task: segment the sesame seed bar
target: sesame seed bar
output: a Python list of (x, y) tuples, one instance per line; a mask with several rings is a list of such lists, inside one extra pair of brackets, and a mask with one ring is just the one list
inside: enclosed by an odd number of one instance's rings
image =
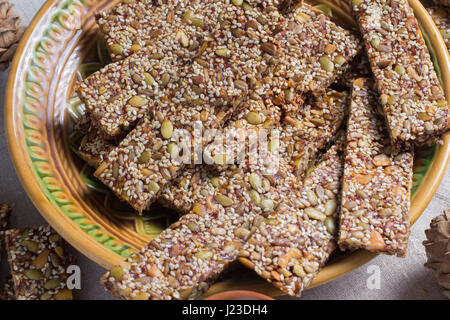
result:
[(347, 135), (347, 145), (345, 157), (345, 165), (342, 192), (342, 205), (340, 217), (340, 223), (339, 244), (342, 249), (352, 249), (363, 248), (370, 251), (394, 254), (401, 256), (405, 255), (410, 230), (409, 225), (410, 191), (412, 183), (413, 163), (413, 152), (405, 152), (395, 155), (391, 153), (388, 134), (383, 117), (380, 113), (377, 97), (373, 90), (373, 83), (369, 80), (361, 78), (354, 81), (351, 97), (351, 103)]
[(337, 143), (331, 147), (306, 178), (300, 186), (295, 175), (286, 176), (281, 189), (283, 202), (261, 223), (239, 254), (238, 260), (245, 266), (254, 270), (257, 274), (273, 284), (289, 295), (299, 296), (302, 290), (306, 288), (325, 263), (336, 246), (334, 236), (336, 230), (335, 223), (339, 201), (340, 180), (342, 175), (343, 166), (342, 159), (343, 139), (339, 139)]
[(63, 241), (49, 226), (41, 226), (23, 229), (12, 229), (5, 232), (5, 236), (6, 246), (11, 273), (14, 283), (14, 289), (16, 300), (46, 300), (50, 299), (63, 300), (72, 300), (72, 291), (66, 288), (66, 281), (67, 277), (66, 270), (70, 259), (65, 256), (63, 249)]
[(412, 144), (421, 145), (430, 144), (440, 140), (440, 135), (446, 131), (449, 123), (448, 105), (438, 79), (427, 48), (412, 9), (409, 5), (407, 0), (392, 0), (388, 2), (377, 0), (353, 0), (353, 10), (356, 15), (364, 39), (370, 62), (380, 96), (381, 103), (387, 120), (394, 152), (400, 151), (403, 147), (407, 147)]
[[(448, 10), (448, 9), (437, 7), (430, 7), (426, 9), (430, 14), (432, 17), (442, 36), (446, 44), (448, 50), (450, 53), (450, 14)], [(448, 5), (450, 6), (450, 1)]]

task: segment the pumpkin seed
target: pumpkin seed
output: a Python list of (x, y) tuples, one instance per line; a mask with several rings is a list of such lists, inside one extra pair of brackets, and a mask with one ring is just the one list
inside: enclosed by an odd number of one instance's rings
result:
[(236, 5), (237, 6), (241, 6), (243, 4), (243, 0), (232, 0), (232, 3)]
[(261, 201), (259, 206), (263, 209), (268, 209), (272, 210), (275, 206), (275, 204), (273, 200), (271, 199), (265, 199), (261, 200)]
[(190, 230), (194, 232), (199, 232), (200, 230), (200, 226), (196, 223), (192, 221), (187, 224), (189, 225), (187, 225)]
[(364, 1), (362, 0), (352, 0), (352, 5), (354, 6), (358, 6)]
[(196, 26), (203, 29), (205, 26), (205, 25), (202, 19), (200, 18), (195, 17), (191, 17), (189, 20)]
[(171, 122), (172, 121), (166, 120), (162, 122), (161, 129), (161, 135), (162, 135), (164, 139), (170, 139), (173, 133), (173, 126)]
[(316, 206), (318, 204), (318, 200), (317, 196), (314, 191), (309, 189), (306, 193), (307, 193), (307, 197), (309, 202), (310, 202), (311, 205)]
[(196, 253), (195, 252), (195, 257), (196, 257), (203, 260), (211, 258), (213, 254), (212, 253), (210, 250), (203, 250), (201, 251), (200, 251)]
[(334, 235), (336, 232), (336, 228), (335, 219), (332, 217), (330, 216), (326, 218), (324, 222), (326, 228), (329, 233)]
[(220, 193), (215, 195), (215, 198), (218, 203), (225, 207), (229, 207), (229, 206), (233, 205), (233, 200), (230, 198)]
[(324, 56), (323, 55), (320, 59), (320, 64), (322, 69), (328, 72), (333, 72), (334, 68), (334, 64), (328, 57)]
[(333, 215), (336, 210), (337, 206), (337, 202), (336, 199), (329, 199), (325, 204), (325, 214), (328, 216)]
[(148, 151), (144, 151), (144, 153), (143, 151), (138, 159), (138, 163), (142, 164), (148, 162), (150, 158), (150, 152)]
[(316, 220), (320, 220), (322, 221), (326, 219), (326, 215), (314, 208), (310, 207), (305, 209), (305, 213), (311, 218)]
[(225, 48), (220, 48), (222, 49), (218, 49), (215, 51), (216, 55), (223, 57), (228, 57), (231, 53), (231, 51), (229, 49)]
[(400, 76), (404, 74), (405, 73), (405, 69), (404, 67), (400, 65), (396, 65), (394, 69), (395, 72)]
[(250, 197), (253, 202), (257, 205), (259, 206), (261, 201), (261, 197), (259, 193), (255, 190), (251, 190), (250, 193)]
[(296, 264), (293, 268), (293, 273), (297, 276), (302, 278), (306, 276), (306, 274), (303, 268), (300, 264)]
[(224, 228), (214, 227), (211, 229), (211, 233), (215, 235), (224, 235), (226, 234), (226, 230)]
[(148, 189), (154, 193), (155, 194), (159, 191), (160, 187), (156, 182), (152, 181), (148, 184)]
[(214, 177), (210, 179), (211, 182), (213, 186), (217, 188), (220, 187), (220, 178), (218, 177)]
[(240, 227), (235, 230), (235, 235), (240, 238), (242, 239), (246, 239), (250, 234), (250, 231), (248, 229)]
[(138, 95), (136, 96), (135, 96), (128, 101), (129, 104), (134, 107), (141, 107), (147, 104), (148, 102), (149, 101), (142, 96)]
[(168, 145), (168, 151), (170, 155), (171, 158), (174, 159), (178, 157), (179, 153), (179, 149), (177, 144), (173, 142)]
[(34, 241), (29, 240), (25, 240), (21, 242), (22, 245), (26, 247), (29, 251), (34, 252), (36, 252), (38, 249), (38, 244)]
[(48, 281), (44, 284), (44, 288), (49, 290), (57, 288), (59, 285), (60, 287), (61, 281), (58, 279), (52, 279)]
[(380, 42), (380, 40), (378, 36), (374, 35), (370, 40), (371, 45), (376, 48), (379, 46)]
[(255, 173), (251, 173), (249, 177), (249, 181), (252, 188), (258, 191), (259, 190), (261, 190), (262, 186), (262, 181), (259, 175)]
[(44, 267), (48, 260), (49, 252), (50, 254), (49, 250), (45, 250), (39, 254), (33, 262), (33, 264), (36, 268), (37, 269), (41, 269)]
[(71, 290), (67, 289), (64, 289), (54, 295), (55, 300), (72, 300), (73, 298)]
[(152, 86), (156, 83), (156, 82), (153, 77), (150, 73), (145, 72), (143, 75), (144, 75), (144, 80), (147, 85)]
[(41, 271), (34, 269), (27, 269), (29, 270), (25, 270), (24, 273), (29, 279), (34, 280), (39, 280), (43, 279), (43, 275)]
[(247, 119), (248, 123), (249, 123), (253, 125), (258, 125), (262, 123), (262, 118), (260, 114), (255, 112), (249, 112), (247, 115)]
[(122, 54), (123, 51), (123, 47), (121, 45), (117, 44), (113, 44), (110, 46), (110, 50), (113, 54), (118, 55)]

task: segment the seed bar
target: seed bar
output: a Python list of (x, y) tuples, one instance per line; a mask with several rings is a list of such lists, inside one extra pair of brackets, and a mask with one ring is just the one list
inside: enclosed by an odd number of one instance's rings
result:
[[(447, 46), (448, 51), (450, 52), (450, 14), (448, 10), (448, 9), (437, 7), (430, 7), (426, 9), (429, 12), (432, 17), (442, 36)], [(450, 6), (450, 0), (447, 5)]]
[(63, 241), (49, 226), (42, 226), (23, 229), (13, 229), (5, 232), (5, 236), (6, 246), (11, 273), (14, 283), (14, 289), (16, 300), (46, 300), (50, 299), (61, 300), (72, 300), (72, 291), (66, 288), (66, 278), (67, 280), (66, 268), (70, 263), (70, 259), (65, 256), (63, 249)]
[(380, 0), (354, 0), (353, 9), (357, 17), (366, 46), (372, 70), (374, 74), (382, 105), (387, 120), (394, 152), (400, 151), (402, 147), (407, 147), (412, 144), (420, 145), (429, 144), (440, 140), (440, 135), (446, 131), (449, 123), (448, 105), (438, 79), (427, 48), (412, 9), (409, 5), (407, 0), (393, 0), (388, 3)]
[[(292, 86), (284, 92), (284, 98), (289, 102), (291, 95), (301, 95), (308, 92), (319, 94), (347, 70), (348, 64), (357, 54), (361, 50), (360, 40), (348, 31), (337, 25), (319, 10), (305, 3), (301, 3), (287, 16), (286, 25), (275, 37), (276, 41), (272, 43), (279, 47), (281, 64), (274, 71), (275, 75), (284, 74)], [(263, 47), (270, 48), (270, 39), (264, 39), (268, 42)], [(277, 104), (278, 98), (273, 102)]]
[(331, 147), (306, 178), (302, 185), (298, 186), (297, 178), (293, 175), (286, 177), (283, 184), (284, 200), (259, 226), (239, 254), (238, 260), (247, 267), (288, 294), (298, 296), (309, 284), (325, 263), (336, 246), (334, 236), (336, 230), (335, 223), (339, 201), (340, 178), (342, 174), (343, 166), (341, 154), (343, 147), (342, 139), (339, 139), (338, 144)]
[(372, 90), (374, 85), (368, 80), (360, 78), (354, 81), (353, 86), (347, 136), (347, 145), (344, 171), (339, 244), (342, 249), (350, 249), (363, 248), (367, 250), (405, 256), (409, 233), (410, 190), (412, 182), (413, 164), (413, 152), (405, 152), (393, 155), (390, 150), (389, 139), (382, 116), (379, 112), (377, 96)]

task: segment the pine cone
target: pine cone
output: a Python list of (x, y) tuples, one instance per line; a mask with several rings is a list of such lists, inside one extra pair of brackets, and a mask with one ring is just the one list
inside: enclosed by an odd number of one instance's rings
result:
[(446, 210), (443, 215), (441, 215), (433, 219), (430, 224), (430, 229), (426, 230), (425, 232), (427, 239), (422, 243), (424, 244), (428, 260), (425, 266), (435, 271), (439, 285), (442, 286), (442, 293), (450, 300), (450, 210)]
[(0, 71), (4, 71), (8, 68), (11, 61), (18, 46), (18, 42), (19, 42), (23, 34), (25, 29), (20, 26), (20, 16), (13, 13), (13, 9), (14, 5), (10, 4), (8, 0), (0, 0)]

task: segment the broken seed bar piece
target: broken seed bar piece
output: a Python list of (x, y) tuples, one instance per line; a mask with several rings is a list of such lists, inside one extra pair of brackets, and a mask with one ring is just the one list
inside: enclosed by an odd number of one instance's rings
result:
[(82, 138), (78, 151), (79, 156), (91, 166), (95, 168), (103, 161), (105, 157), (109, 152), (115, 146), (114, 142), (105, 138), (103, 133), (95, 127), (91, 125), (88, 130), (87, 134)]
[(413, 144), (420, 145), (429, 144), (439, 141), (442, 133), (446, 132), (449, 121), (448, 105), (437, 76), (427, 48), (412, 9), (409, 5), (407, 0), (393, 0), (386, 2), (379, 0), (354, 0), (353, 5), (353, 10), (356, 14), (365, 43), (371, 66), (376, 82), (385, 116), (387, 120), (394, 152), (398, 152), (404, 147)]
[[(337, 145), (332, 146), (306, 178), (302, 185), (298, 186), (297, 179), (294, 175), (286, 175), (281, 198), (285, 200), (261, 223), (239, 254), (239, 261), (262, 277), (290, 295), (300, 296), (302, 290), (306, 288), (325, 263), (336, 246), (334, 236), (336, 229), (335, 224), (337, 208), (339, 203), (339, 190), (343, 167), (342, 158), (342, 138)], [(291, 185), (288, 189), (284, 185)]]
[(413, 164), (413, 152), (405, 152), (395, 155), (391, 154), (388, 134), (385, 125), (371, 81), (360, 78), (354, 81), (351, 98), (347, 136), (347, 145), (345, 157), (345, 166), (342, 191), (342, 205), (340, 217), (340, 223), (339, 244), (342, 249), (352, 249), (363, 248), (370, 251), (394, 254), (401, 256), (405, 255), (410, 231), (409, 227), (410, 190), (412, 182)]
[[(450, 13), (448, 8), (431, 7), (426, 9), (429, 12), (432, 17), (442, 36), (446, 44), (448, 50), (450, 53)], [(450, 6), (450, 1), (449, 4)]]
[(66, 288), (66, 282), (67, 276), (66, 269), (69, 264), (69, 259), (65, 255), (63, 249), (63, 239), (48, 226), (41, 226), (23, 229), (13, 229), (5, 232), (5, 236), (6, 246), (11, 273), (14, 283), (14, 288), (16, 299), (21, 300), (46, 300), (50, 299), (63, 300), (72, 300), (72, 291)]
[(183, 63), (182, 57), (175, 54), (169, 54), (161, 47), (158, 52), (153, 52), (148, 49), (143, 50), (128, 59), (108, 65), (95, 73), (80, 83), (77, 89), (78, 95), (85, 105), (91, 117), (91, 121), (108, 136), (113, 137), (126, 130), (149, 111), (151, 104), (155, 104), (158, 99), (171, 96), (171, 92), (176, 89), (172, 83), (178, 78), (178, 72), (183, 75), (182, 69)]

